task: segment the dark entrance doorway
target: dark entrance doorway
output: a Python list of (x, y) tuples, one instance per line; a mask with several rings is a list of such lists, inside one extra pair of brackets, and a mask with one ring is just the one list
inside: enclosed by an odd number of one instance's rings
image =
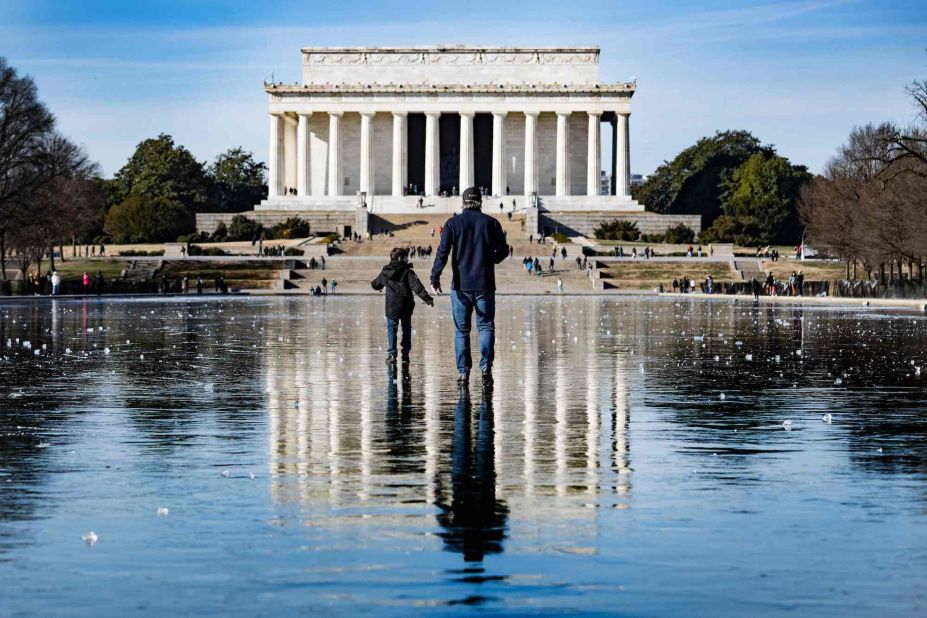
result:
[(425, 167), (425, 113), (409, 113), (407, 117), (407, 188), (412, 185), (420, 193), (424, 191)]
[(455, 188), (460, 191), (457, 185), (459, 181), (460, 117), (458, 113), (442, 113), (439, 120), (439, 139), (440, 183), (439, 192), (443, 191), (448, 195), (452, 195)]
[(476, 187), (482, 187), (490, 191), (492, 183), (492, 141), (493, 119), (491, 114), (485, 113), (477, 113), (474, 118), (473, 124), (474, 164), (474, 182)]

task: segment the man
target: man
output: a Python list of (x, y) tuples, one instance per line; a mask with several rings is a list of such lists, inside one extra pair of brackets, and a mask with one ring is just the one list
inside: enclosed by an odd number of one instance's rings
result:
[(467, 384), (472, 364), (470, 350), (470, 334), (471, 316), (476, 310), (476, 323), (479, 334), (480, 364), (484, 386), (492, 383), (492, 367), (494, 355), (494, 334), (495, 288), (494, 266), (504, 260), (509, 254), (507, 243), (500, 222), (481, 212), (482, 198), (479, 189), (471, 186), (462, 193), (463, 209), (461, 214), (450, 218), (443, 227), (431, 275), (432, 290), (437, 294), (441, 293), (440, 277), (450, 255), (452, 264), (451, 302), (456, 331), (455, 350), (459, 384)]

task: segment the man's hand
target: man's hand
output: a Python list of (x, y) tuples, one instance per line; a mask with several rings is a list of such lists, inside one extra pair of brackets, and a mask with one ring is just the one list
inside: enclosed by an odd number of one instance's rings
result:
[(432, 291), (436, 294), (441, 294), (442, 292), (441, 286), (439, 282), (432, 282), (431, 287)]

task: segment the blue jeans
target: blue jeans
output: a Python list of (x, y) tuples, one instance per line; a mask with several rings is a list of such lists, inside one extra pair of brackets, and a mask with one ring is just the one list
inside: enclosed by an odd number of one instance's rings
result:
[(470, 350), (470, 339), (471, 317), (474, 310), (476, 311), (476, 324), (479, 335), (480, 361), (480, 369), (485, 370), (490, 370), (492, 366), (494, 357), (494, 330), (495, 292), (491, 290), (466, 291), (452, 290), (451, 297), (452, 315), (456, 326), (455, 351), (457, 368), (460, 373), (469, 372), (472, 366)]
[(411, 348), (411, 314), (397, 319), (386, 318), (387, 336), (387, 351), (388, 355), (396, 356), (397, 348), (397, 332), (401, 324), (402, 329), (401, 348), (403, 356), (408, 356)]

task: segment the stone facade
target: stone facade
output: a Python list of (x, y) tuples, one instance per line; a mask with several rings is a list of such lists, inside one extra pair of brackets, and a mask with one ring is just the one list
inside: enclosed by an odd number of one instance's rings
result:
[[(404, 197), (410, 184), (429, 195), (464, 187), (475, 168), (490, 194), (598, 196), (598, 188), (589, 193), (590, 165), (599, 166), (600, 156), (590, 161), (589, 153), (601, 151), (601, 129), (616, 132), (615, 118), (628, 118), (635, 84), (599, 82), (599, 49), (592, 47), (517, 48), (456, 46), (452, 47), (423, 47), (303, 48), (303, 82), (295, 85), (265, 84), (272, 119), (269, 152), (269, 201), (260, 208), (281, 208), (281, 200), (297, 197), (324, 203), (326, 198), (363, 192), (369, 196)], [(442, 138), (440, 116), (450, 114), (455, 124), (479, 114), (492, 115), (494, 128), (489, 136), (463, 133), (470, 144), (451, 144), (458, 127)], [(624, 210), (641, 210), (629, 196), (629, 185), (619, 183), (616, 196), (622, 197)], [(616, 155), (618, 169), (626, 169), (629, 155), (626, 139)], [(459, 164), (460, 151), (474, 153), (471, 167)], [(529, 165), (525, 153), (532, 143), (536, 144), (536, 160)], [(461, 170), (458, 178), (441, 177), (442, 169)], [(369, 142), (362, 126), (366, 114), (373, 134)], [(528, 131), (528, 113), (537, 118), (536, 130)], [(558, 114), (567, 121), (562, 135), (558, 128)], [(537, 176), (536, 190), (524, 179)], [(446, 165), (449, 151), (459, 158)], [(598, 125), (597, 131), (591, 131), (590, 115)], [(557, 169), (564, 173), (558, 184)], [(491, 172), (485, 166), (492, 159)]]

